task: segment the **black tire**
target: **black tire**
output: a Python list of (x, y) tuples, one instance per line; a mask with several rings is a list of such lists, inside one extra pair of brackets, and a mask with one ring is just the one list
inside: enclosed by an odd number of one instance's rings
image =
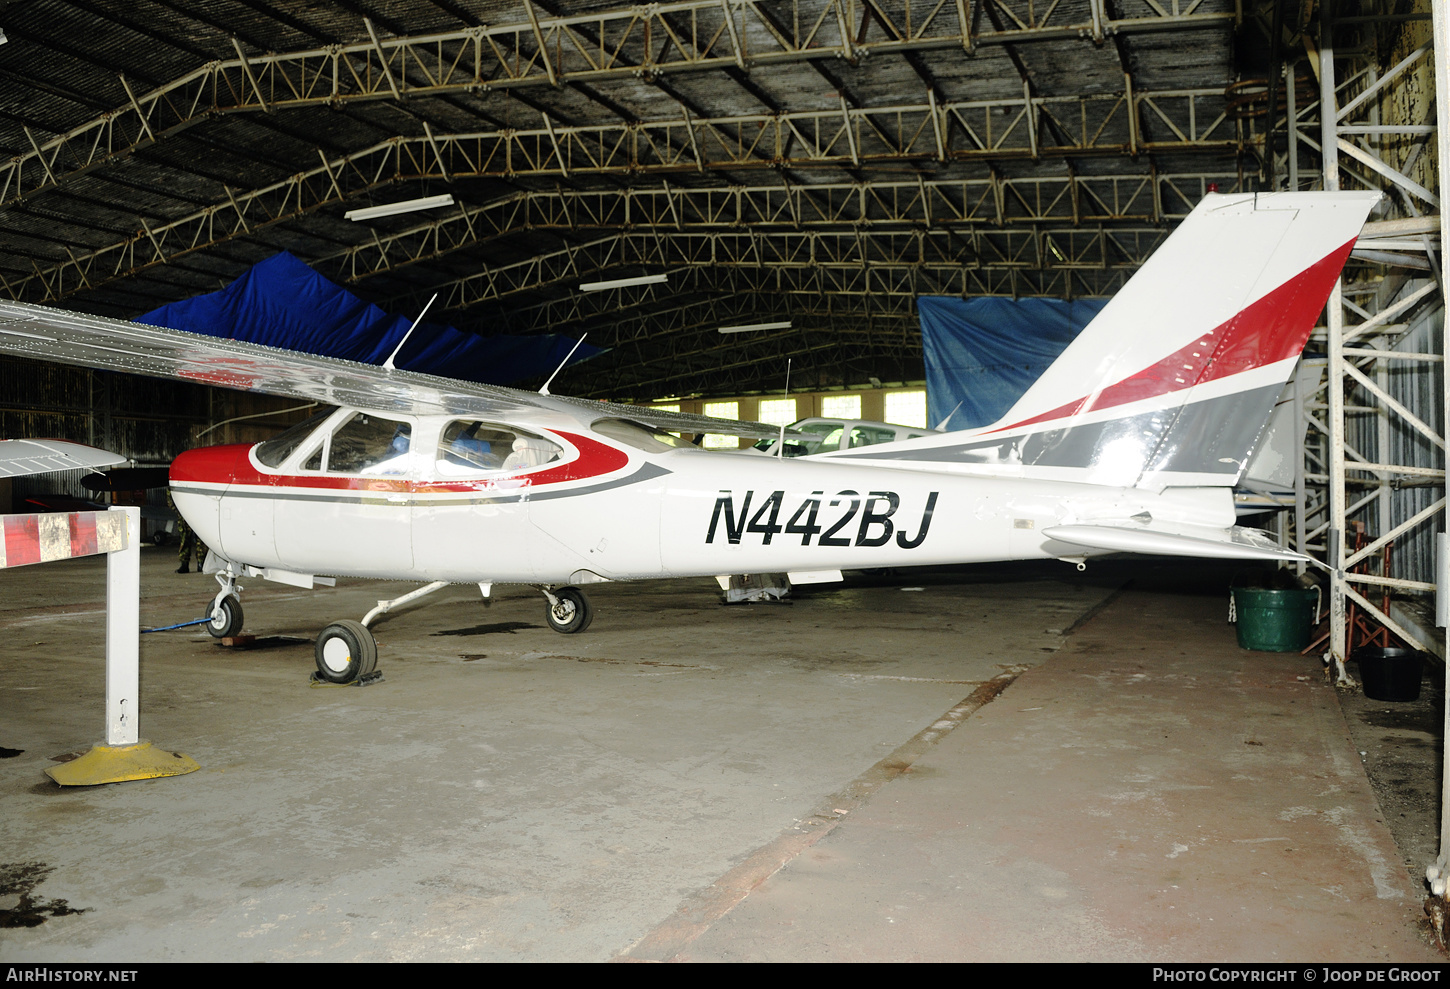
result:
[(592, 605), (581, 591), (573, 586), (555, 590), (554, 595), (558, 600), (557, 604), (549, 603), (546, 608), (546, 618), (550, 627), (555, 631), (565, 634), (574, 634), (584, 631), (592, 621), (593, 613)]
[(171, 544), (174, 539), (173, 535), (164, 529), (158, 529), (153, 533), (152, 538), (153, 544), (157, 546), (165, 546)]
[(212, 636), (218, 638), (230, 637), (239, 634), (243, 626), (244, 616), (239, 600), (235, 595), (226, 595), (211, 616), (206, 628)]
[(344, 620), (329, 624), (317, 637), (315, 648), (315, 661), (319, 676), (329, 682), (342, 684), (352, 682), (375, 671), (377, 659), (376, 642), (370, 631), (358, 621)]

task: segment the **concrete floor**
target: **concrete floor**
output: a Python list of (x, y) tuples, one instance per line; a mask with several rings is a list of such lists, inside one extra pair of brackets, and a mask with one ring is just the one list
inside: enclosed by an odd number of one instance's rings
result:
[[(0, 747), (21, 752), (0, 760), (0, 952), (4, 961), (299, 960), (1444, 960), (1423, 938), (1420, 887), (1404, 869), (1318, 662), (1238, 650), (1224, 618), (1222, 567), (1156, 563), (985, 567), (913, 572), (811, 589), (794, 604), (721, 608), (712, 580), (593, 588), (597, 617), (583, 636), (549, 632), (535, 591), (506, 587), (489, 608), (460, 587), (377, 625), (384, 684), (366, 688), (309, 688), (313, 633), (409, 586), (351, 581), (313, 593), (258, 582), (242, 597), (258, 649), (228, 650), (190, 629), (142, 636), (142, 736), (196, 758), (203, 770), (185, 777), (83, 789), (56, 788), (42, 770), (100, 739), (103, 713), (103, 561), (81, 560), (0, 572)], [(159, 626), (198, 616), (214, 585), (209, 577), (173, 575), (174, 557), (144, 550), (142, 623)]]

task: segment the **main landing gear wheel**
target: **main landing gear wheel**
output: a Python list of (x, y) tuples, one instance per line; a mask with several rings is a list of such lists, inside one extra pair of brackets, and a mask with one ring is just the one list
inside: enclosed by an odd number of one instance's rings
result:
[(207, 625), (207, 630), (213, 637), (222, 638), (236, 636), (242, 629), (244, 617), (238, 597), (229, 594), (223, 597), (214, 610)]
[(579, 589), (572, 587), (564, 587), (553, 592), (546, 611), (546, 616), (549, 626), (557, 632), (568, 634), (583, 632), (589, 625), (593, 616), (593, 610), (588, 600)]
[(370, 631), (358, 621), (344, 620), (328, 625), (316, 638), (315, 657), (318, 674), (322, 679), (332, 683), (345, 684), (364, 677), (376, 670), (377, 657), (376, 642)]

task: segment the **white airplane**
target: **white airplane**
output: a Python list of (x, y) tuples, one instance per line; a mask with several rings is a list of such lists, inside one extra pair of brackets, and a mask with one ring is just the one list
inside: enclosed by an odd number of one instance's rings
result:
[(389, 608), (450, 583), (525, 582), (544, 592), (550, 627), (568, 633), (584, 631), (593, 612), (577, 585), (600, 581), (773, 572), (839, 577), (839, 569), (1053, 558), (1076, 562), (1114, 550), (1234, 558), (1296, 559), (1261, 532), (1236, 527), (1231, 491), (1378, 194), (1369, 193), (1209, 195), (998, 424), (802, 460), (700, 451), (671, 432), (773, 436), (779, 428), (485, 386), (15, 303), (0, 303), (0, 350), (27, 356), (287, 396), (334, 405), (265, 443), (194, 449), (173, 461), (170, 484), (178, 510), (213, 551), (220, 589), (210, 608), (212, 634), (233, 635), (241, 628), (240, 581), (255, 575), (309, 588), (323, 575), (432, 581), (423, 589), (321, 630), (315, 652), (320, 676), (345, 683), (373, 672), (378, 654), (367, 624)]

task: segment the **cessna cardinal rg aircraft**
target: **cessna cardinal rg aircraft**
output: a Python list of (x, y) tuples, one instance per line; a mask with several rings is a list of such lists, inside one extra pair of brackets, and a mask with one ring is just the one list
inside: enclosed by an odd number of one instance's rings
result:
[[(1243, 558), (1291, 557), (1260, 532), (1235, 527), (1231, 491), (1378, 194), (1209, 195), (999, 424), (805, 461), (697, 451), (668, 432), (774, 435), (773, 428), (472, 384), (13, 303), (0, 303), (0, 350), (45, 359), (313, 400), (333, 406), (265, 443), (194, 450), (174, 460), (170, 481), (176, 506), (216, 555), (221, 589), (211, 607), (213, 634), (234, 634), (240, 627), (239, 581), (254, 575), (309, 587), (320, 574), (434, 581), (408, 599), (447, 583), (521, 582), (541, 587), (552, 628), (579, 633), (591, 620), (591, 607), (575, 585), (611, 580), (1052, 558), (1075, 561), (1112, 550)], [(322, 677), (343, 683), (373, 671), (377, 647), (366, 625), (398, 598), (358, 621), (337, 621), (319, 634), (315, 657)]]

